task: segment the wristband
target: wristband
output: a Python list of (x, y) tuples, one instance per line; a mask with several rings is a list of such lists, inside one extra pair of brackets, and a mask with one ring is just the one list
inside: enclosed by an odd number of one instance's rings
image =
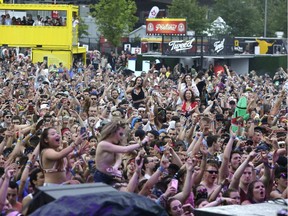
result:
[(78, 157), (78, 152), (75, 148), (74, 150), (74, 156), (77, 157)]
[(236, 138), (236, 136), (232, 135), (234, 136), (230, 136), (230, 139), (231, 137), (234, 141)]
[(31, 133), (28, 135), (31, 137), (34, 135)]
[(31, 161), (27, 161), (26, 164), (26, 165), (31, 164), (33, 163)]
[(162, 173), (165, 171), (165, 168), (161, 166), (157, 169)]

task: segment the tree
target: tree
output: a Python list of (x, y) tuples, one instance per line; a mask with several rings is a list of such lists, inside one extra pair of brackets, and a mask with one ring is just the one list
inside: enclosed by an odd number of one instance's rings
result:
[[(269, 37), (275, 37), (275, 32), (277, 31), (281, 31), (285, 33), (284, 37), (287, 37), (287, 10), (288, 0), (276, 0), (270, 1), (272, 0), (267, 0), (267, 26), (266, 36)], [(258, 0), (258, 4), (261, 16), (261, 20), (263, 24), (263, 33), (264, 31), (264, 27), (265, 7), (265, 1), (261, 0)]]
[(231, 32), (232, 36), (263, 36), (263, 23), (260, 11), (259, 10), (259, 6), (255, 0), (217, 0), (214, 6), (213, 5), (211, 20), (212, 21), (220, 16), (224, 19), (227, 25), (231, 26), (232, 30)]
[(87, 30), (88, 30), (88, 25), (84, 23), (83, 19), (80, 17), (79, 18), (78, 33), (78, 37), (81, 38), (85, 36), (88, 36), (89, 34)]
[(199, 6), (199, 5), (196, 0), (173, 0), (170, 6), (168, 6), (168, 17), (175, 18), (186, 18), (187, 25), (187, 29), (195, 31), (195, 35), (200, 34), (205, 30), (207, 29), (207, 18), (206, 20), (207, 8), (205, 7)]
[(134, 15), (137, 9), (134, 0), (100, 0), (98, 4), (89, 6), (93, 10), (91, 13), (92, 17), (95, 17), (95, 21), (99, 31), (115, 48), (119, 45), (121, 41), (121, 37), (127, 35), (132, 29), (135, 24), (139, 19)]

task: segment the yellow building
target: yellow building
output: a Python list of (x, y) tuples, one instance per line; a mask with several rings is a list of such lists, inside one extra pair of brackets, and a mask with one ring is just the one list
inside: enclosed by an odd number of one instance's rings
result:
[(86, 58), (86, 48), (78, 46), (78, 23), (77, 19), (78, 15), (78, 7), (73, 5), (43, 4), (4, 4), (2, 0), (0, 0), (0, 15), (4, 15), (8, 14), (15, 17), (23, 15), (27, 18), (27, 17), (31, 16), (35, 22), (38, 16), (41, 17), (51, 19), (51, 22), (61, 19), (63, 24), (62, 26), (44, 25), (14, 25), (16, 24), (8, 25), (0, 25), (0, 46), (15, 47), (23, 47), (32, 49), (32, 60), (34, 63), (38, 62), (42, 62), (47, 59), (48, 65), (62, 62), (64, 66), (71, 67), (74, 59), (81, 59), (85, 64)]

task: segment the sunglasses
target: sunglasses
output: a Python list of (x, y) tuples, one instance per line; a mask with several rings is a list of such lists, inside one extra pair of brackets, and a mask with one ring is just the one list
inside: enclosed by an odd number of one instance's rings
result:
[(97, 98), (91, 98), (91, 100), (97, 100)]
[(218, 171), (210, 170), (205, 170), (210, 174), (218, 174)]
[(12, 118), (12, 116), (4, 116), (7, 118)]

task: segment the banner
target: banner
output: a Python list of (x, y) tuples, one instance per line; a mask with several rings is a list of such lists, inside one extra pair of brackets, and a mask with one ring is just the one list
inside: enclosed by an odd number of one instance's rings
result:
[(187, 32), (186, 25), (186, 19), (169, 19), (165, 18), (163, 19), (146, 19), (146, 34), (150, 35), (152, 34), (156, 34), (175, 35), (186, 35), (186, 30)]
[(152, 9), (150, 11), (148, 18), (156, 18), (157, 15), (159, 11), (159, 8), (156, 6), (152, 7)]

